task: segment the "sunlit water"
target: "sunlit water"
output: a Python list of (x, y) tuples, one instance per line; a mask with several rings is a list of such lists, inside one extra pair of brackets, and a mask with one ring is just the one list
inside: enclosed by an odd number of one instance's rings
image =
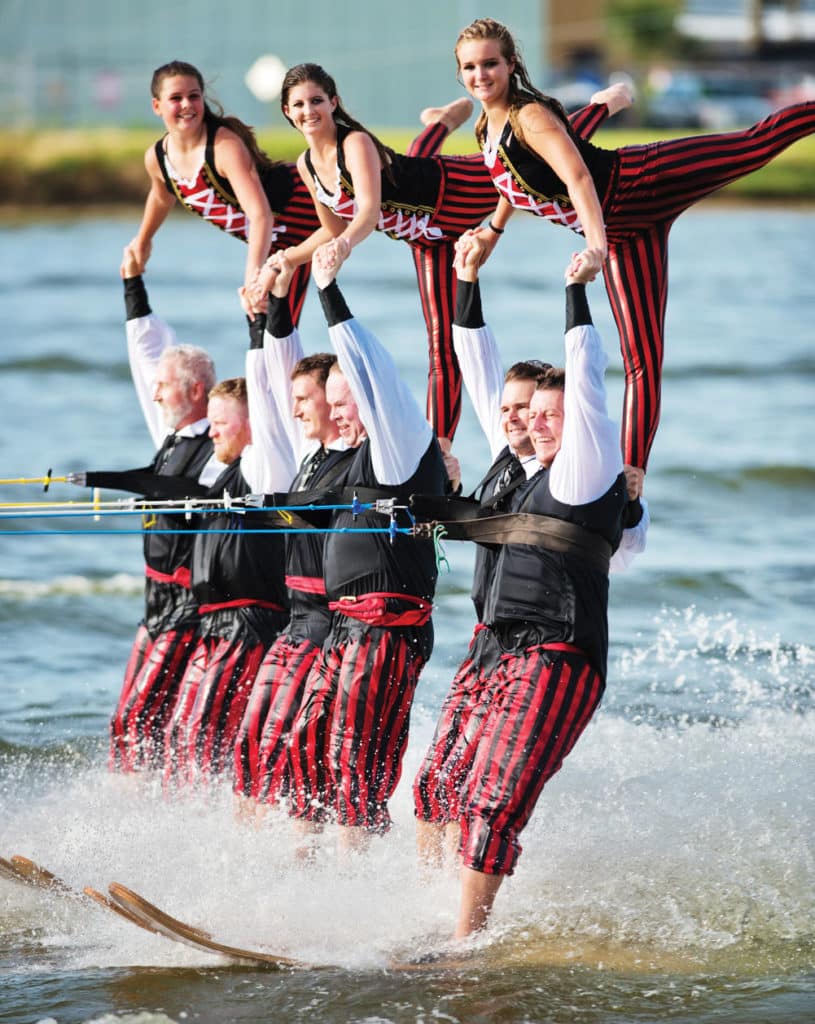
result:
[[(315, 966), (276, 974), (237, 966), (140, 931), (104, 911), (0, 881), (0, 1021), (445, 1021), (801, 1021), (813, 1017), (813, 732), (813, 414), (815, 297), (810, 274), (815, 218), (811, 211), (761, 213), (708, 207), (685, 216), (673, 231), (663, 418), (646, 483), (653, 519), (648, 552), (612, 586), (609, 680), (603, 706), (559, 775), (549, 784), (527, 831), (518, 872), (501, 890), (490, 930), (460, 964), (400, 972), (391, 966), (434, 948), (450, 934), (457, 908), (454, 878), (421, 879), (415, 866), (409, 785), (472, 627), (469, 548), (447, 544), (452, 571), (439, 582), (435, 653), (419, 685), (402, 782), (393, 801), (394, 830), (365, 855), (340, 865), (329, 830), (310, 867), (297, 866), (286, 820), (272, 814), (258, 831), (236, 825), (228, 791), (168, 802), (157, 787), (107, 775), (106, 725), (140, 611), (142, 580), (138, 537), (92, 535), (110, 523), (75, 522), (73, 536), (29, 536), (24, 531), (63, 524), (3, 521), (0, 555), (0, 855), (27, 854), (79, 887), (121, 881), (231, 944), (269, 948)], [(0, 427), (0, 477), (141, 465), (151, 454), (126, 367), (117, 259), (135, 224), (134, 217), (25, 224), (0, 233), (4, 401)], [(222, 377), (240, 373), (246, 337), (234, 293), (244, 251), (186, 216), (163, 227), (147, 280), (154, 308), (175, 325), (181, 338), (210, 348)], [(566, 233), (518, 218), (484, 273), (484, 305), (507, 362), (533, 354), (556, 361), (562, 351), (563, 298), (560, 271), (575, 241)], [(388, 343), (419, 395), (423, 392), (424, 340), (407, 248), (377, 237), (356, 250), (342, 277), (351, 309)], [(469, 406), (456, 445), (469, 484), (476, 484), (487, 457)], [(593, 310), (611, 353), (611, 407), (621, 406), (620, 358), (601, 284), (590, 290)], [(326, 347), (321, 314), (311, 295), (301, 324), (307, 349)], [(6, 486), (3, 501), (42, 499), (37, 488)], [(55, 484), (47, 497), (84, 499), (86, 493)]]

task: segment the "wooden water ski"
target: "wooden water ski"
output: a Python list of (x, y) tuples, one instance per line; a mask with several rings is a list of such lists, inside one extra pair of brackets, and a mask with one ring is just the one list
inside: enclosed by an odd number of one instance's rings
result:
[(21, 884), (57, 895), (75, 899), (86, 904), (91, 901), (102, 906), (134, 924), (157, 935), (156, 929), (130, 913), (103, 894), (89, 887), (81, 890), (75, 888), (41, 865), (26, 857), (14, 854), (10, 859), (0, 858), (0, 875)]
[(34, 887), (68, 896), (76, 896), (80, 893), (63, 880), (45, 868), (39, 865), (29, 858), (19, 855), (12, 855), (11, 864), (21, 880)]
[(169, 915), (137, 893), (114, 881), (108, 888), (112, 900), (122, 908), (151, 926), (156, 931), (171, 940), (242, 962), (264, 967), (278, 969), (282, 967), (308, 967), (312, 966), (292, 958), (233, 946), (219, 941), (206, 932)]

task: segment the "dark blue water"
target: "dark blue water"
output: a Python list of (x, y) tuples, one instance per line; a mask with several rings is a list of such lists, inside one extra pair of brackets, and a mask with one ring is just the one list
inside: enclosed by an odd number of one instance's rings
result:
[[(802, 1021), (813, 1010), (813, 578), (815, 303), (811, 277), (815, 212), (795, 210), (766, 213), (709, 207), (685, 215), (673, 231), (663, 416), (645, 485), (653, 520), (647, 553), (612, 585), (609, 682), (603, 707), (560, 775), (549, 785), (526, 835), (520, 868), (500, 893), (493, 925), (467, 966), (402, 975), (385, 970), (389, 960), (429, 947), (450, 932), (456, 909), (455, 880), (421, 881), (415, 870), (409, 784), (473, 624), (468, 594), (472, 555), (464, 545), (447, 544), (452, 571), (439, 584), (436, 650), (419, 686), (404, 780), (394, 798), (395, 829), (369, 853), (339, 870), (329, 836), (311, 871), (293, 866), (287, 822), (272, 818), (257, 832), (235, 825), (228, 793), (175, 803), (106, 774), (104, 734), (140, 610), (141, 564), (138, 537), (91, 535), (111, 522), (75, 521), (73, 536), (28, 536), (22, 531), (59, 524), (5, 519), (0, 537), (0, 854), (27, 853), (78, 885), (121, 881), (233, 943), (268, 946), (331, 968), (276, 975), (238, 968), (138, 931), (99, 910), (36, 894), (0, 879), (0, 1021), (127, 1019), (145, 1021)], [(152, 452), (127, 373), (118, 265), (121, 246), (133, 232), (133, 218), (33, 223), (0, 231), (3, 409), (0, 419), (0, 477), (142, 465)], [(181, 215), (161, 229), (147, 281), (153, 305), (188, 340), (214, 352), (220, 377), (240, 374), (246, 337), (235, 296), (244, 252), (233, 242)], [(558, 362), (562, 353), (562, 269), (575, 240), (565, 232), (517, 218), (484, 273), (484, 305), (507, 362), (534, 354)], [(350, 307), (390, 345), (418, 395), (424, 392), (425, 344), (408, 248), (376, 237), (355, 251), (342, 276)], [(621, 362), (601, 284), (589, 294), (610, 355), (611, 408), (621, 406)], [(455, 445), (469, 483), (476, 484), (487, 457), (469, 406)], [(2, 486), (3, 502), (87, 497), (82, 491), (55, 484), (47, 497), (34, 487)], [(308, 350), (326, 347), (321, 313), (310, 296), (301, 327)]]

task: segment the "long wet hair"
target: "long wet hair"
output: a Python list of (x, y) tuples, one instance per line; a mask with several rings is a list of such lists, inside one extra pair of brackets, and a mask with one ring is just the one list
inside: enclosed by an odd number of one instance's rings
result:
[(184, 61), (175, 60), (161, 66), (154, 71), (151, 81), (151, 94), (155, 99), (159, 99), (164, 81), (168, 78), (178, 76), (192, 77), (197, 80), (204, 99), (204, 118), (206, 123), (225, 128), (235, 133), (241, 140), (248, 150), (256, 167), (265, 168), (275, 166), (277, 162), (272, 160), (259, 146), (254, 129), (234, 115), (226, 115), (218, 101), (208, 95), (202, 73), (193, 65)]
[[(457, 66), (460, 72), (458, 50), (461, 43), (471, 41), (492, 40), (498, 43), (501, 54), (508, 63), (515, 65), (509, 77), (509, 122), (516, 139), (527, 148), (519, 121), (520, 108), (530, 102), (536, 102), (542, 104), (560, 119), (571, 136), (574, 136), (566, 111), (558, 100), (543, 93), (534, 86), (512, 35), (506, 26), (491, 18), (482, 18), (474, 21), (460, 32), (455, 47)], [(480, 145), (485, 141), (487, 116), (483, 109), (475, 125), (475, 133)]]
[(394, 180), (391, 164), (394, 154), (393, 150), (386, 146), (371, 132), (355, 119), (343, 108), (334, 79), (320, 65), (313, 63), (303, 63), (292, 67), (286, 72), (281, 89), (281, 109), (284, 116), (294, 127), (294, 122), (287, 115), (285, 109), (288, 104), (289, 94), (294, 87), (310, 82), (322, 89), (331, 100), (336, 98), (337, 103), (333, 113), (333, 118), (336, 125), (366, 134), (372, 141), (380, 158), (382, 170), (393, 184)]

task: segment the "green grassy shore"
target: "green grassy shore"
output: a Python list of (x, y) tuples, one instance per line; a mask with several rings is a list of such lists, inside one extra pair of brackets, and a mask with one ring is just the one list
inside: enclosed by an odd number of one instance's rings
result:
[[(130, 204), (142, 202), (148, 185), (142, 159), (145, 150), (157, 137), (153, 131), (106, 129), (20, 133), (0, 132), (0, 215), (33, 207)], [(815, 201), (815, 136), (796, 142), (767, 167), (731, 185), (718, 195), (731, 200), (806, 203)], [(287, 128), (258, 133), (261, 146), (276, 159), (294, 161), (301, 148), (299, 136)], [(599, 131), (594, 141), (608, 149), (668, 136), (664, 131), (623, 129)], [(444, 152), (467, 153), (476, 150), (471, 132), (462, 131), (448, 141)], [(383, 130), (380, 137), (398, 151), (404, 152), (413, 134), (406, 132)]]

